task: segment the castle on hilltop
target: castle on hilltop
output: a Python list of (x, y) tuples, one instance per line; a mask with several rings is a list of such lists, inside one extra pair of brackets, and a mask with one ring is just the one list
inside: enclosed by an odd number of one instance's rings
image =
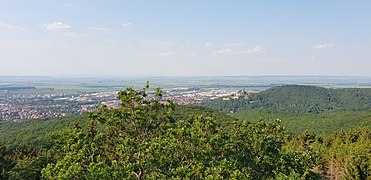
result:
[(248, 99), (249, 94), (250, 95), (249, 93), (244, 90), (246, 89), (242, 89), (228, 97), (223, 98), (223, 100), (239, 99), (241, 98)]

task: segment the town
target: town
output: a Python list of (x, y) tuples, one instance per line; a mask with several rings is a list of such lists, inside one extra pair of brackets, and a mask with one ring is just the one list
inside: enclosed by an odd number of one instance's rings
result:
[[(118, 91), (112, 91), (108, 92), (98, 92), (75, 95), (71, 95), (60, 93), (3, 93), (0, 94), (0, 121), (20, 121), (30, 119), (38, 119), (47, 118), (62, 117), (70, 115), (81, 114), (95, 110), (97, 105), (104, 104), (108, 107), (113, 108), (119, 108), (119, 102), (116, 97)], [(248, 94), (245, 90), (225, 89), (206, 89), (182, 87), (163, 88), (164, 96), (164, 100), (173, 100), (175, 104), (181, 105), (196, 104), (201, 104), (206, 101), (218, 98), (224, 98), (224, 100), (235, 99), (240, 97), (244, 97)]]
[[(61, 117), (73, 115), (82, 114), (96, 110), (97, 105), (105, 104), (108, 108), (120, 108), (120, 103), (116, 97), (118, 92), (128, 87), (139, 89), (143, 87), (146, 78), (117, 79), (84, 78), (80, 79), (76, 78), (59, 78), (37, 77), (26, 78), (24, 77), (2, 77), (0, 80), (0, 121), (21, 121), (29, 119), (40, 119)], [(219, 98), (225, 101), (235, 100), (240, 98), (247, 99), (251, 93), (259, 92), (271, 87), (294, 83), (299, 84), (308, 84), (331, 88), (356, 87), (364, 88), (371, 87), (371, 78), (337, 77), (247, 77), (198, 77), (198, 79), (192, 78), (148, 78), (151, 82), (151, 87), (160, 87), (163, 92), (163, 100), (171, 100), (176, 104), (181, 105), (196, 104), (200, 105), (210, 100)], [(153, 96), (155, 89), (149, 89), (148, 94)]]

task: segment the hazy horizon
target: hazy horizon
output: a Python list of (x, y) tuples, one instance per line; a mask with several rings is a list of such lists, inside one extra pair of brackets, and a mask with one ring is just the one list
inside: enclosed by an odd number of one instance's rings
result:
[(320, 77), (327, 78), (325, 77), (344, 78), (371, 78), (371, 74), (370, 76), (364, 75), (366, 76), (360, 75), (103, 75), (105, 74), (97, 75), (91, 75), (87, 74), (87, 75), (83, 74), (85, 75), (0, 75), (0, 78), (12, 77), (27, 78), (81, 78), (100, 78), (98, 77), (107, 78), (111, 78), (109, 77), (116, 78), (179, 78), (192, 78), (203, 77), (207, 78), (209, 77), (211, 78), (216, 77), (214, 78), (223, 77), (285, 77), (292, 78), (299, 77), (297, 78), (304, 77), (317, 77), (322, 78)]
[(85, 76), (142, 77), (257, 76), (347, 76), (370, 77), (371, 57), (371, 2), (366, 0), (356, 1), (336, 0), (322, 1), (318, 0), (305, 2), (291, 1), (215, 1), (211, 0), (186, 2), (166, 0), (141, 2), (137, 1), (126, 1), (112, 2), (79, 0), (73, 1), (49, 1), (45, 0), (27, 1), (18, 0), (1, 1), (0, 33), (0, 76), (22, 76), (81, 77)]

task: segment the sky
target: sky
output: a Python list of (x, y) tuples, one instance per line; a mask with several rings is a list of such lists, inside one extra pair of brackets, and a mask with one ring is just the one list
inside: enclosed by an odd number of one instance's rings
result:
[(308, 1), (278, 0), (189, 0), (185, 1), (163, 0), (108, 0), (104, 1), (92, 0), (0, 0), (0, 75), (11, 76), (87, 76), (91, 75), (128, 76), (246, 76), (275, 75), (301, 76), (312, 75), (335, 76), (371, 76), (371, 0), (314, 0)]

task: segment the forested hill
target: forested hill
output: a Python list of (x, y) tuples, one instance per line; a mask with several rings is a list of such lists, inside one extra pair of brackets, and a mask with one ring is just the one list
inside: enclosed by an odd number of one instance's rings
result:
[[(191, 106), (177, 106), (170, 100), (164, 103), (161, 90), (157, 89), (154, 98), (148, 98), (149, 83), (146, 87), (139, 91), (129, 88), (119, 92), (117, 97), (120, 102), (121, 107), (117, 109), (109, 108), (104, 105), (99, 106), (96, 112), (91, 112), (86, 115), (69, 117), (59, 119), (35, 120), (24, 122), (8, 122), (0, 124), (0, 179), (323, 179), (370, 179), (371, 175), (369, 152), (371, 146), (369, 126), (355, 129), (335, 133), (328, 136), (312, 133), (293, 134), (286, 131), (280, 120), (251, 122), (245, 120), (245, 116), (238, 118), (205, 107)], [(314, 124), (321, 124), (314, 120)], [(304, 126), (308, 124), (296, 123)], [(333, 125), (329, 123), (321, 123), (327, 125)], [(289, 91), (293, 94), (298, 92)], [(267, 92), (256, 94), (261, 95)]]
[(299, 113), (311, 113), (318, 114), (325, 111), (332, 110), (344, 110), (355, 109), (359, 110), (371, 108), (371, 89), (349, 88), (333, 89), (313, 86), (301, 85), (286, 85), (284, 86), (274, 87), (258, 93), (252, 94), (247, 98), (234, 99), (228, 100), (218, 99), (207, 102), (204, 105), (211, 108), (226, 112), (242, 110), (245, 109), (265, 109)]

